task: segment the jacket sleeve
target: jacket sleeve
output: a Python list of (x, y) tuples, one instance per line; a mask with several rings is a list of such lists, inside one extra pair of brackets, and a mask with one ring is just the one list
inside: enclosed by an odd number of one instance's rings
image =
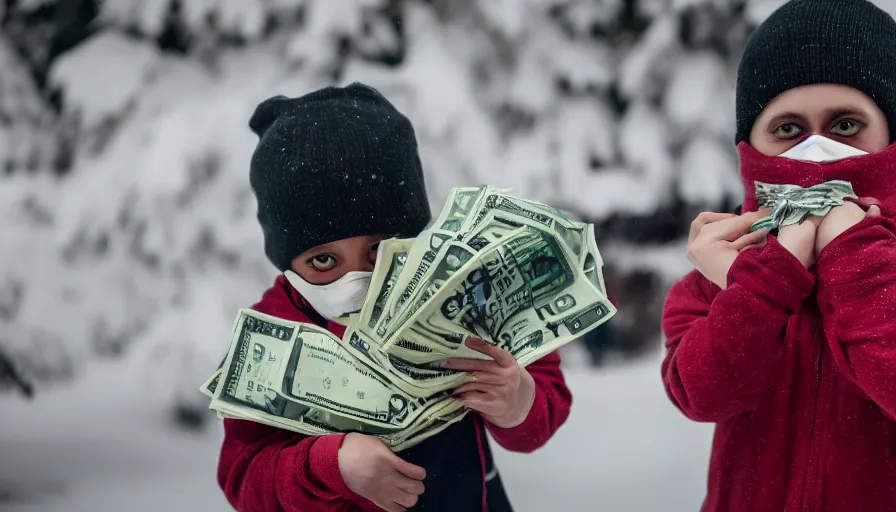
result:
[(863, 220), (833, 240), (820, 254), (817, 267), (819, 283), (819, 304), (826, 336), (839, 370), (873, 401), (892, 419), (896, 420), (896, 223), (884, 217)]
[(667, 353), (661, 368), (665, 389), (672, 402), (689, 418), (696, 421), (719, 422), (756, 407), (768, 388), (773, 385), (784, 350), (784, 333), (789, 317), (794, 314), (813, 291), (815, 278), (771, 235), (765, 247), (741, 252), (729, 271), (727, 288), (722, 291), (695, 270), (673, 286), (664, 305), (662, 325), (666, 340)]
[(349, 510), (352, 504), (363, 506), (368, 502), (349, 490), (342, 479), (338, 466), (337, 453), (344, 438), (344, 434), (310, 437), (244, 420), (224, 419), (225, 436), (218, 465), (218, 482), (229, 502), (238, 512), (296, 512), (312, 510), (323, 512), (339, 512)]
[[(245, 420), (224, 419), (224, 435), (216, 478), (230, 504), (239, 512), (303, 512), (307, 511), (340, 512), (351, 510), (380, 510), (371, 503), (349, 490), (342, 478), (338, 465), (338, 452), (346, 435), (306, 436), (289, 431)], [(276, 283), (252, 309), (297, 321), (310, 322), (301, 312), (281, 305), (287, 303), (285, 298), (277, 297), (283, 290)]]
[(486, 421), (485, 426), (498, 444), (509, 451), (529, 453), (544, 445), (568, 418), (572, 400), (572, 395), (565, 382), (560, 366), (560, 357), (555, 351), (532, 363), (526, 368), (535, 381), (535, 395), (533, 404), (527, 417), (520, 425), (507, 429), (498, 427)]

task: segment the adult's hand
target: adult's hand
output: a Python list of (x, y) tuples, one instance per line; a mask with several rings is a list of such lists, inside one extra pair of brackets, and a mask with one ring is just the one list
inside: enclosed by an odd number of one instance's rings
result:
[(731, 214), (708, 212), (701, 213), (691, 224), (687, 249), (687, 256), (699, 272), (722, 289), (726, 289), (728, 271), (742, 250), (764, 244), (768, 233), (767, 229), (749, 233), (750, 226), (769, 213), (767, 208), (756, 212), (751, 212), (739, 216)]

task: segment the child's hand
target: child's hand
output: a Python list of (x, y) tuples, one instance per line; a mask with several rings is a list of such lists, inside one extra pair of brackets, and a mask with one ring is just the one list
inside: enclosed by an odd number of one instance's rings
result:
[(425, 491), (422, 481), (426, 475), (426, 471), (422, 468), (404, 461), (393, 452), (378, 438), (357, 433), (348, 433), (338, 453), (338, 465), (344, 481), (349, 489), (389, 512), (402, 512), (416, 504), (419, 495)]
[(469, 372), (476, 381), (462, 385), (455, 390), (454, 397), (465, 406), (484, 415), (486, 420), (500, 428), (512, 428), (522, 423), (528, 415), (534, 401), (535, 393), (535, 384), (532, 377), (509, 353), (482, 340), (470, 338), (466, 344), (474, 350), (490, 356), (493, 360), (463, 359), (450, 359), (442, 366), (453, 370)]
[(756, 212), (747, 213), (739, 216), (731, 214), (707, 212), (701, 213), (691, 224), (687, 249), (688, 257), (699, 272), (722, 289), (726, 289), (728, 272), (741, 250), (764, 243), (768, 232), (763, 230), (748, 233), (750, 226), (769, 213), (767, 208)]
[(819, 254), (832, 240), (867, 217), (875, 217), (880, 216), (880, 209), (877, 205), (877, 201), (870, 198), (864, 198), (859, 202), (868, 208), (867, 212), (858, 204), (852, 202), (848, 202), (841, 206), (832, 209), (824, 218), (819, 227), (815, 244), (815, 255)]

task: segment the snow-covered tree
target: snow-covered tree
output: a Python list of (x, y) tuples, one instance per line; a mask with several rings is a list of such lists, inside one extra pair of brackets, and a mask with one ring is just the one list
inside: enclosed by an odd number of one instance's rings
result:
[[(76, 376), (91, 358), (123, 355), (148, 359), (145, 378), (155, 393), (176, 401), (193, 400), (198, 376), (207, 374), (224, 354), (235, 309), (251, 304), (275, 274), (265, 258), (247, 174), (254, 138), (246, 125), (255, 104), (275, 94), (297, 96), (324, 85), (361, 81), (378, 88), (412, 119), (418, 135), (433, 207), (438, 210), (451, 187), (485, 183), (514, 189), (517, 194), (554, 204), (597, 225), (610, 272), (651, 271), (667, 284), (688, 269), (680, 239), (689, 221), (698, 210), (732, 208), (740, 198), (733, 143), (733, 80), (739, 53), (752, 27), (783, 2), (771, 0), (11, 0), (0, 13), (0, 206), (0, 355), (13, 362), (26, 378), (41, 383)], [(656, 308), (620, 303), (621, 315), (645, 315), (658, 334)]]

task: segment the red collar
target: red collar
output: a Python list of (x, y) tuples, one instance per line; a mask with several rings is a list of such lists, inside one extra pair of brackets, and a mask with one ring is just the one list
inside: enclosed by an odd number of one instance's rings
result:
[(806, 187), (833, 180), (843, 180), (851, 182), (858, 197), (873, 197), (882, 201), (896, 196), (896, 144), (891, 145), (880, 152), (853, 157), (825, 164), (799, 161), (781, 157), (763, 155), (745, 141), (737, 145), (740, 162), (740, 172), (745, 192), (743, 212), (753, 211), (757, 209), (754, 186), (755, 181), (777, 184), (790, 184)]

